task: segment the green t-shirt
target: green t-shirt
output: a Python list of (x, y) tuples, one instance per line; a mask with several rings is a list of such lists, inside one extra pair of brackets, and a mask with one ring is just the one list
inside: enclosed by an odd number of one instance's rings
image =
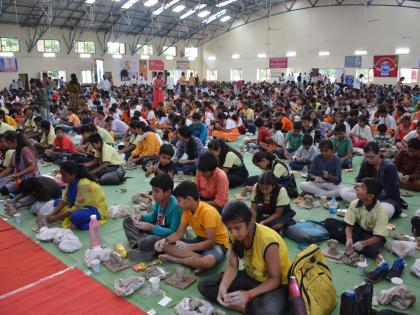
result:
[(302, 133), (298, 135), (296, 135), (292, 132), (294, 131), (290, 131), (286, 134), (286, 138), (288, 141), (287, 146), (288, 150), (298, 150), (302, 143), (302, 137), (303, 137)]
[(337, 156), (341, 158), (345, 156), (348, 152), (348, 151), (353, 149), (351, 140), (347, 137), (343, 138), (345, 139), (340, 140), (336, 137), (333, 137), (332, 140), (336, 153), (337, 151)]

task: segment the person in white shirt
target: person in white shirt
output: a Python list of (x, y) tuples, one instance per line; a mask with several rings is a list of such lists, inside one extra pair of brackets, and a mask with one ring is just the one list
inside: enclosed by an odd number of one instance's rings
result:
[(127, 132), (128, 127), (125, 123), (118, 119), (114, 119), (113, 117), (109, 116), (105, 119), (106, 124), (106, 128), (108, 131), (112, 131), (114, 134), (114, 138), (116, 139), (120, 139), (124, 138)]
[(349, 134), (351, 140), (354, 147), (363, 148), (369, 142), (374, 141), (374, 140), (370, 126), (367, 123), (367, 118), (363, 116), (359, 116), (358, 119), (358, 123), (354, 126)]
[(138, 83), (138, 81), (135, 75), (133, 75), (130, 81), (130, 86), (133, 87), (137, 87)]
[(353, 89), (357, 91), (360, 91), (363, 78), (364, 75), (362, 74), (360, 74), (359, 77), (356, 77), (353, 83)]
[(169, 71), (167, 74), (166, 81), (167, 91), (168, 95), (174, 95), (174, 89), (175, 85), (174, 78), (170, 75)]
[(382, 107), (378, 109), (377, 114), (378, 114), (378, 118), (373, 117), (371, 121), (371, 124), (374, 123), (378, 125), (383, 124), (384, 124), (388, 127), (386, 128), (389, 129), (396, 131), (397, 127), (397, 125), (395, 119), (390, 115), (388, 113), (385, 107)]
[(104, 74), (102, 81), (101, 79), (97, 86), (97, 87), (99, 91), (100, 89), (102, 98), (106, 97), (104, 96), (109, 96), (109, 91), (111, 87), (110, 81), (107, 79), (105, 75)]
[(319, 153), (318, 149), (313, 145), (313, 138), (308, 134), (303, 136), (302, 141), (302, 145), (294, 154), (291, 162), (289, 162), (289, 165), (292, 170), (302, 170), (306, 166), (309, 168), (313, 160)]

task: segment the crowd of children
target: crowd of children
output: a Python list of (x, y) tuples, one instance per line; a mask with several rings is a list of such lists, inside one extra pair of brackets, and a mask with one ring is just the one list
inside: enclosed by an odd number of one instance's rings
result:
[[(287, 302), (287, 272), (290, 265), (287, 247), (282, 237), (289, 226), (295, 224), (290, 198), (296, 197), (299, 191), (303, 194), (341, 198), (350, 204), (344, 221), (326, 219), (325, 226), (333, 237), (351, 249), (373, 258), (380, 259), (389, 218), (398, 219), (407, 205), (400, 195), (400, 188), (420, 192), (420, 88), (404, 86), (398, 94), (389, 86), (369, 85), (356, 90), (346, 85), (315, 83), (249, 83), (203, 82), (188, 90), (185, 85), (167, 91), (163, 77), (160, 73), (153, 85), (111, 87), (105, 91), (95, 86), (78, 86), (76, 102), (73, 90), (78, 78), (52, 91), (35, 82), (31, 91), (2, 91), (0, 103), (0, 193), (13, 199), (18, 210), (37, 201), (47, 202), (38, 192), (29, 193), (27, 180), (42, 179), (40, 163), (53, 162), (59, 166), (62, 180), (66, 186), (63, 196), (58, 198), (55, 187), (43, 180), (41, 185), (53, 202), (48, 213), (42, 212), (49, 224), (61, 220), (64, 227), (87, 230), (91, 214), (95, 214), (101, 223), (106, 223), (108, 202), (101, 186), (124, 182), (125, 169), (139, 165), (134, 171), (153, 177), (150, 182), (154, 205), (151, 214), (124, 218), (123, 227), (130, 247), (129, 258), (134, 260), (151, 259), (157, 252), (160, 259), (186, 265), (198, 273), (214, 267), (228, 257), (229, 262), (225, 274), (204, 279), (198, 283), (199, 292), (210, 300), (231, 309), (252, 314), (281, 314)], [(363, 162), (357, 173), (354, 189), (342, 183), (342, 169), (353, 169), (353, 155), (364, 155)], [(229, 188), (242, 187), (242, 194), (251, 193), (251, 204), (229, 200)], [(251, 174), (244, 162), (244, 151), (252, 152), (252, 163), (262, 170), (262, 174)], [(308, 179), (297, 186), (292, 171), (304, 171)], [(174, 188), (175, 174), (196, 176), (194, 181), (184, 180)], [(188, 226), (192, 228), (197, 238), (183, 238)], [(244, 145), (231, 145), (241, 134), (245, 136)], [(238, 271), (239, 259), (244, 259), (244, 271)]]

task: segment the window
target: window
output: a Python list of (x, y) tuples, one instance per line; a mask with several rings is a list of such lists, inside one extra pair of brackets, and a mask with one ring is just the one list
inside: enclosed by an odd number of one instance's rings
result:
[(329, 78), (330, 82), (335, 82), (336, 78), (336, 69), (319, 69), (319, 73), (324, 76), (327, 76)]
[(416, 83), (417, 83), (418, 77), (418, 69), (414, 68), (401, 68), (400, 71), (400, 78), (403, 77), (404, 77), (404, 79), (403, 83), (407, 84)]
[(151, 45), (137, 45), (137, 48), (142, 47), (136, 52), (141, 55), (145, 55), (152, 56), (153, 54), (153, 46)]
[[(62, 70), (55, 71), (53, 70), (49, 70), (47, 71), (48, 77), (50, 77), (52, 79), (60, 79), (62, 76), (65, 82), (66, 80), (66, 71)], [(42, 72), (41, 75), (42, 77)]]
[(262, 69), (257, 69), (257, 81), (268, 81), (270, 78), (270, 69), (266, 68), (260, 68)]
[(0, 42), (1, 48), (0, 46), (0, 51), (5, 52), (20, 52), (19, 41), (17, 38), (0, 38)]
[(217, 81), (217, 70), (213, 69), (208, 69), (207, 72), (207, 80), (210, 81)]
[(107, 52), (110, 54), (119, 54), (124, 55), (125, 53), (125, 45), (124, 43), (112, 42), (108, 42), (107, 45)]
[(89, 84), (93, 82), (92, 77), (92, 71), (90, 70), (83, 70), (82, 72), (81, 70), (82, 78), (82, 84)]
[(196, 58), (198, 57), (198, 49), (195, 47), (185, 47), (185, 57), (189, 57)]
[(235, 81), (242, 80), (242, 69), (238, 68), (234, 68), (232, 69), (231, 70), (231, 81)]
[(90, 42), (78, 41), (80, 42), (76, 42), (75, 48), (75, 52), (81, 54), (95, 54), (95, 44), (94, 42)]
[(171, 47), (163, 46), (163, 51), (165, 51), (161, 54), (164, 56), (167, 56), (176, 57), (177, 54), (176, 47), (172, 46)]
[(45, 53), (45, 52), (50, 53), (56, 53), (60, 52), (60, 44), (59, 40), (50, 40), (47, 39), (43, 40), (38, 40), (37, 45), (37, 51)]

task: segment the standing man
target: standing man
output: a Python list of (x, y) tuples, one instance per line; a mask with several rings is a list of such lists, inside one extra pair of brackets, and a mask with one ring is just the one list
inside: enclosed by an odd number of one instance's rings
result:
[(193, 72), (190, 72), (189, 81), (188, 79), (189, 91), (194, 94), (195, 94), (195, 79), (193, 75)]
[(110, 81), (105, 77), (107, 76), (103, 75), (103, 79), (99, 82), (97, 87), (101, 92), (101, 97), (104, 98), (105, 96), (109, 96), (109, 91), (111, 86)]
[(355, 79), (353, 83), (353, 88), (356, 92), (358, 94), (360, 93), (361, 85), (362, 84), (364, 75), (362, 74), (360, 74), (359, 77), (355, 78)]
[(174, 84), (174, 79), (168, 71), (166, 74), (166, 81), (168, 97), (169, 95), (173, 96), (174, 94), (174, 88), (175, 82)]

